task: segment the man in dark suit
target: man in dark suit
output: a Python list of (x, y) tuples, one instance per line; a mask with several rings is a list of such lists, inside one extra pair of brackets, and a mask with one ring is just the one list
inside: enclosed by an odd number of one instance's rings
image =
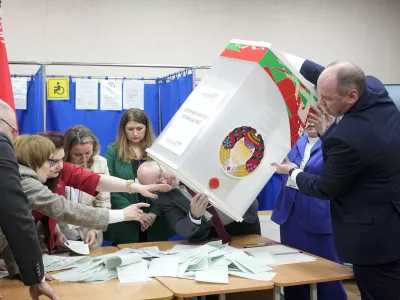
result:
[(6, 238), (20, 270), (20, 274), (25, 285), (30, 286), (30, 294), (33, 299), (39, 299), (39, 295), (44, 295), (53, 300), (58, 299), (53, 290), (45, 281), (44, 269), (42, 259), (42, 254), (39, 243), (36, 229), (27, 198), (22, 190), (18, 166), (11, 141), (13, 135), (17, 134), (15, 113), (4, 101), (0, 100), (0, 188), (1, 194), (0, 221), (0, 225), (2, 232), (0, 232), (0, 247), (4, 248)]
[[(341, 260), (353, 264), (355, 278), (363, 300), (371, 299), (400, 300), (400, 171), (400, 113), (381, 82), (375, 78), (367, 75), (357, 66), (348, 62), (336, 62), (325, 68), (305, 59), (300, 70), (305, 78), (317, 86), (320, 97), (319, 104), (325, 107), (329, 113), (336, 117), (336, 121), (325, 131), (320, 128), (319, 133), (323, 142), (322, 147), (324, 163), (323, 171), (319, 176), (303, 172), (294, 164), (287, 160), (281, 164), (275, 164), (278, 173), (287, 174), (296, 182), (299, 189), (304, 194), (324, 200), (330, 200), (332, 224), (336, 248)], [(313, 115), (310, 120), (321, 128), (319, 115)]]
[[(184, 186), (179, 186), (179, 182), (172, 173), (172, 172), (152, 161), (141, 164), (138, 170), (138, 179), (142, 184), (146, 184), (160, 182), (166, 182), (176, 188), (166, 193), (159, 193), (158, 199), (153, 202), (160, 207), (165, 214), (168, 221), (177, 234), (192, 241), (199, 241), (219, 236), (216, 228), (210, 220), (215, 218), (206, 210), (209, 203), (205, 195), (199, 194), (192, 196)], [(260, 224), (258, 216), (258, 203), (256, 199), (243, 216), (243, 222), (235, 222), (224, 214), (217, 211), (219, 217), (226, 232), (231, 236), (238, 235), (261, 234)]]

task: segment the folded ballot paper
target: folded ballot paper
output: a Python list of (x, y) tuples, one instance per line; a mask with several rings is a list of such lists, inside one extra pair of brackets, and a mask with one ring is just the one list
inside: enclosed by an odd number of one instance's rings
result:
[(149, 281), (154, 277), (170, 277), (190, 279), (195, 281), (225, 284), (229, 283), (229, 275), (256, 280), (271, 281), (276, 274), (273, 268), (278, 265), (315, 261), (315, 258), (301, 253), (297, 250), (280, 245), (254, 248), (238, 249), (222, 243), (222, 241), (216, 241), (200, 246), (177, 245), (169, 251), (160, 251), (157, 246), (137, 249), (125, 249), (109, 254), (94, 258), (86, 257), (79, 257), (43, 256), (46, 271), (54, 271), (68, 268), (72, 270), (64, 271), (51, 276), (65, 282), (81, 282), (100, 283), (117, 277), (120, 283), (139, 282)]
[(317, 100), (314, 87), (299, 73), (298, 69), (287, 60), (284, 54), (268, 43), (237, 40), (232, 40), (210, 70), (183, 104), (151, 147), (147, 149), (148, 155), (173, 171), (180, 180), (193, 190), (207, 194), (212, 204), (218, 209), (236, 221), (242, 221), (243, 215), (275, 171), (270, 163), (282, 161), (305, 129), (309, 109)]

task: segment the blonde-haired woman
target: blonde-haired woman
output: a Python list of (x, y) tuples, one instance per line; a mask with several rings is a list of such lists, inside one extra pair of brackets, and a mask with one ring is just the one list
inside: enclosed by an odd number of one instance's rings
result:
[[(88, 170), (98, 174), (104, 174), (109, 175), (109, 171), (107, 165), (107, 160), (103, 157), (99, 155), (100, 147), (98, 140), (91, 130), (85, 126), (81, 125), (77, 125), (66, 130), (64, 134), (64, 146), (65, 156), (64, 161), (78, 165)], [(78, 227), (65, 223), (59, 224), (61, 230), (69, 240), (78, 240), (85, 241), (91, 247), (101, 246), (103, 239), (103, 235), (102, 231), (92, 229), (83, 227)], [(95, 197), (68, 186), (66, 188), (66, 198), (75, 203), (80, 203), (94, 207), (111, 208), (110, 192), (101, 192)], [(61, 245), (56, 245), (60, 247)]]
[[(108, 145), (106, 153), (106, 157), (110, 174), (117, 177), (128, 180), (133, 179), (137, 182), (137, 169), (142, 162), (147, 160), (145, 149), (151, 146), (155, 139), (151, 121), (145, 112), (139, 109), (130, 109), (125, 112), (121, 118), (118, 131), (117, 139), (115, 143)], [(114, 244), (157, 241), (163, 241), (174, 235), (174, 231), (168, 224), (160, 209), (156, 205), (151, 205), (151, 207), (145, 210), (143, 215), (139, 221), (125, 222), (125, 224), (112, 224), (105, 233), (104, 238)], [(133, 194), (123, 193), (111, 193), (111, 203), (113, 209), (121, 209), (129, 205), (140, 202), (146, 202), (150, 203), (147, 198)]]

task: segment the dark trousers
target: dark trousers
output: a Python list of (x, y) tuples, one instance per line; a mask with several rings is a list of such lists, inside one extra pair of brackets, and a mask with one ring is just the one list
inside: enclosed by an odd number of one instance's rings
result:
[[(225, 226), (224, 225), (225, 229), (230, 236), (247, 235), (256, 234), (261, 235), (261, 231), (259, 218), (257, 218), (256, 222), (252, 223), (240, 222), (233, 222)], [(207, 239), (212, 238), (217, 238), (218, 236), (214, 228), (215, 227), (211, 227), (210, 232)]]
[[(400, 300), (400, 260), (395, 260), (397, 261), (379, 265), (353, 265), (354, 274), (356, 282), (360, 291), (362, 300)], [(379, 253), (375, 254), (379, 256)]]

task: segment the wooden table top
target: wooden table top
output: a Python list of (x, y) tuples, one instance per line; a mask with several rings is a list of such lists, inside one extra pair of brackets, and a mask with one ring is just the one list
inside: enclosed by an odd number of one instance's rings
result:
[[(353, 279), (353, 272), (351, 268), (342, 265), (325, 259), (305, 252), (301, 252), (307, 255), (315, 257), (317, 260), (313, 262), (300, 263), (274, 266), (273, 267), (277, 274), (272, 280), (276, 286), (290, 286), (315, 283), (334, 281), (338, 280)], [(256, 243), (271, 242), (271, 244), (279, 244), (264, 237), (255, 235), (244, 237), (240, 237), (232, 240), (231, 246), (239, 248), (243, 248), (246, 243)]]
[[(158, 281), (159, 281), (172, 291), (176, 297), (190, 297), (208, 295), (224, 294), (240, 292), (265, 290), (272, 289), (274, 285), (272, 281), (257, 281), (233, 276), (229, 276), (229, 284), (217, 284), (202, 282), (200, 282), (193, 280), (169, 277), (156, 277)], [(138, 243), (132, 244), (122, 244), (117, 247), (121, 249), (126, 248), (138, 248), (154, 246), (158, 246), (160, 250), (168, 250), (177, 244), (193, 244), (186, 241), (166, 241), (164, 242)], [(246, 239), (250, 241), (250, 238)]]
[[(313, 262), (300, 263), (284, 265), (273, 266), (275, 272), (277, 272), (276, 276), (272, 280), (275, 285), (280, 286), (289, 286), (325, 282), (349, 279), (353, 279), (353, 272), (351, 268), (342, 265), (308, 253), (302, 252), (305, 254), (315, 257), (317, 260)], [(262, 243), (266, 242), (272, 244), (280, 244), (259, 235), (250, 235), (246, 236), (232, 237), (231, 247), (242, 248), (247, 244), (258, 243)], [(169, 241), (167, 242), (139, 243), (133, 244), (126, 244), (118, 245), (118, 248), (138, 248), (150, 246), (159, 246), (160, 250), (167, 250), (171, 248), (176, 244), (190, 244), (186, 241)], [(167, 280), (157, 278), (162, 282)]]
[[(103, 300), (109, 300), (118, 297), (118, 300), (145, 299), (165, 300), (173, 298), (173, 293), (155, 279), (147, 282), (127, 283), (120, 284), (118, 279), (113, 279), (100, 284), (84, 283), (78, 283), (60, 282), (56, 280), (48, 282), (53, 288), (60, 300), (86, 300), (90, 299)], [(30, 299), (28, 286), (26, 288), (20, 280), (0, 279), (0, 292), (3, 296), (5, 300), (25, 300)], [(94, 257), (119, 251), (116, 247), (101, 247), (91, 250), (91, 256)], [(44, 300), (44, 297), (39, 298)]]

